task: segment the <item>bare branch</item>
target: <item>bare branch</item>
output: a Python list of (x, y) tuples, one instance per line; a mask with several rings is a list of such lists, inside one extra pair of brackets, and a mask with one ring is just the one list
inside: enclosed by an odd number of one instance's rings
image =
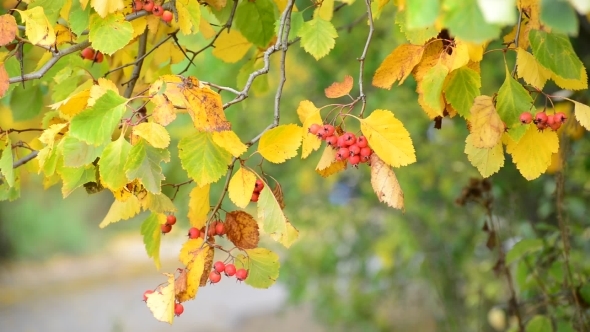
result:
[(24, 157), (18, 160), (13, 163), (13, 168), (17, 168), (23, 165), (37, 157), (39, 151), (35, 150), (33, 151)]
[(147, 38), (148, 31), (147, 28), (139, 38), (138, 53), (137, 57), (141, 59), (137, 60), (130, 79), (127, 83), (127, 87), (124, 93), (125, 98), (130, 98), (138, 78), (139, 78), (143, 62), (144, 55), (146, 54)]
[(366, 5), (367, 9), (367, 14), (369, 22), (369, 31), (363, 51), (361, 57), (357, 60), (359, 60), (359, 96), (362, 102), (362, 106), (360, 114), (362, 116), (364, 113), (366, 106), (366, 96), (364, 90), (364, 69), (366, 56), (374, 31), (374, 24), (372, 16), (371, 4), (371, 0), (365, 0)]

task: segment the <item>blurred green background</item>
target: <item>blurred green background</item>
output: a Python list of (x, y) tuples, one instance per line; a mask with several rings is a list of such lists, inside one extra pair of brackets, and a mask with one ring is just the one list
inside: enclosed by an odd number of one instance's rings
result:
[[(418, 105), (413, 78), (389, 91), (374, 88), (369, 83), (378, 65), (404, 38), (390, 18), (394, 14), (389, 8), (376, 23), (377, 29), (366, 60), (365, 83), (369, 111), (379, 108), (392, 110), (410, 132), (417, 154), (418, 163), (395, 170), (405, 196), (406, 213), (390, 209), (378, 202), (371, 188), (369, 169), (363, 165), (324, 179), (314, 171), (321, 154), (317, 152), (304, 161), (297, 157), (281, 165), (263, 164), (263, 169), (282, 184), (288, 218), (300, 231), (300, 240), (289, 251), (268, 242), (282, 257), (280, 281), (288, 287), (290, 303), (311, 303), (316, 318), (330, 330), (361, 331), (494, 331), (515, 326), (506, 303), (510, 295), (505, 279), (492, 271), (499, 255), (485, 246), (489, 235), (482, 230), (487, 212), (478, 204), (457, 205), (456, 201), (471, 178), (481, 178), (463, 152), (467, 129), (463, 119), (444, 119), (441, 130), (436, 130)], [(63, 255), (82, 256), (104, 252), (116, 235), (131, 233), (138, 237), (143, 215), (102, 229), (97, 228), (113, 200), (109, 192), (90, 195), (79, 189), (64, 201), (57, 185), (44, 191), (41, 176), (24, 176), (21, 198), (14, 202), (0, 202), (0, 255), (5, 262), (37, 262)], [(556, 211), (556, 174), (546, 174), (531, 182), (524, 180), (507, 155), (506, 165), (492, 177), (493, 214), (503, 245), (524, 238), (543, 238), (545, 245), (542, 250), (512, 265), (519, 300), (535, 302), (538, 296), (563, 292), (564, 267), (558, 258), (561, 249)], [(347, 75), (355, 77), (353, 95), (357, 93), (358, 60), (368, 30), (362, 20), (350, 30), (340, 30), (335, 49), (326, 57), (317, 62), (296, 44), (289, 51), (287, 84), (281, 100), (281, 123), (298, 123), (296, 108), (300, 101), (308, 99), (321, 106), (335, 102), (324, 97), (323, 89)], [(589, 252), (590, 145), (585, 134), (573, 140), (568, 136), (562, 136), (562, 144), (566, 143), (564, 218), (569, 222), (572, 247), (571, 264), (577, 285), (585, 285), (590, 266), (585, 258)], [(275, 54), (270, 75), (257, 78), (253, 96), (225, 112), (242, 141), (248, 141), (271, 122), (278, 60)], [(222, 85), (242, 87), (247, 59), (232, 66), (219, 61), (207, 50), (187, 74)], [(482, 64), (482, 94), (494, 94), (505, 78), (502, 52), (487, 53)], [(567, 321), (575, 314), (570, 303), (557, 300), (539, 310), (525, 311), (527, 317), (539, 312), (551, 314), (557, 321)], [(164, 166), (167, 184), (183, 182), (188, 178), (180, 166), (175, 145), (171, 144), (173, 160)], [(360, 17), (364, 5), (358, 1), (335, 15), (334, 26), (344, 26)], [(181, 227), (187, 227), (186, 213), (189, 188), (183, 187), (175, 200)], [(572, 42), (588, 67), (588, 32), (582, 27), (579, 38)], [(177, 141), (190, 127), (188, 116), (180, 116), (168, 129)], [(5, 104), (0, 110), (0, 126), (11, 114)], [(348, 118), (347, 130), (359, 130), (356, 120)], [(204, 45), (204, 40), (180, 40), (190, 45)], [(247, 164), (255, 168), (261, 160), (255, 155)], [(586, 94), (578, 94), (574, 99), (587, 102)], [(507, 53), (508, 65), (514, 65), (513, 54)], [(217, 197), (221, 184), (216, 184), (212, 197)], [(543, 282), (531, 280), (530, 275), (540, 275)], [(186, 62), (173, 66), (173, 71), (184, 68)], [(233, 207), (226, 198), (227, 211)], [(487, 49), (502, 47), (496, 43)]]

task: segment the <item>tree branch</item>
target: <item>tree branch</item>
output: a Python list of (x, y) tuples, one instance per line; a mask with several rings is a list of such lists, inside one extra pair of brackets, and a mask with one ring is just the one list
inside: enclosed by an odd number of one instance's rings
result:
[(25, 164), (35, 158), (36, 158), (39, 152), (40, 151), (35, 150), (33, 151), (24, 157), (18, 160), (13, 163), (13, 168), (17, 168)]
[(357, 60), (359, 60), (359, 96), (361, 100), (362, 104), (360, 115), (363, 116), (366, 106), (366, 96), (364, 90), (364, 69), (365, 61), (368, 50), (374, 31), (374, 24), (372, 16), (371, 4), (371, 0), (365, 0), (366, 5), (367, 9), (367, 13), (369, 22), (369, 31), (363, 51), (361, 57)]
[(147, 37), (148, 31), (147, 28), (139, 38), (138, 52), (137, 56), (139, 60), (136, 60), (136, 63), (132, 73), (131, 77), (127, 83), (127, 87), (124, 93), (124, 97), (130, 98), (138, 78), (139, 78), (143, 62), (144, 56), (146, 53), (147, 41)]

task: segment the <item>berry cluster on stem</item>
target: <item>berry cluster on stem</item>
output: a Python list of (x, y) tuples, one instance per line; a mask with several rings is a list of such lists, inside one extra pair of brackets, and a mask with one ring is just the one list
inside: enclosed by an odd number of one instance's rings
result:
[(251, 199), (251, 202), (257, 202), (259, 198), (260, 193), (264, 187), (264, 183), (262, 180), (258, 179), (256, 179), (256, 180), (253, 192)]
[(230, 263), (226, 264), (221, 261), (216, 261), (213, 266), (213, 268), (209, 275), (209, 280), (211, 284), (218, 283), (221, 279), (221, 273), (223, 272), (227, 277), (231, 277), (235, 275), (238, 281), (244, 281), (248, 276), (248, 271), (242, 268), (240, 269), (236, 269), (235, 265)]
[(538, 130), (542, 131), (547, 128), (551, 128), (553, 131), (557, 131), (561, 126), (567, 119), (566, 115), (562, 112), (557, 112), (554, 114), (547, 114), (543, 111), (536, 114), (534, 118), (530, 112), (522, 112), (519, 118), (522, 124), (527, 124), (534, 123), (538, 129)]
[(168, 215), (167, 218), (166, 223), (161, 225), (161, 230), (163, 234), (167, 234), (168, 233), (172, 230), (172, 226), (176, 224), (176, 217), (173, 215)]
[[(219, 221), (213, 221), (210, 225), (207, 231), (208, 237), (216, 236), (222, 236), (226, 234), (225, 226), (223, 222)], [(191, 227), (188, 232), (188, 238), (193, 239), (199, 238), (205, 239), (205, 233), (206, 229), (205, 226), (200, 229), (195, 227)]]
[(100, 63), (104, 60), (104, 56), (101, 52), (93, 50), (95, 49), (88, 47), (81, 51), (80, 55), (83, 59), (90, 60), (96, 63)]
[(160, 17), (164, 22), (169, 23), (173, 20), (173, 13), (167, 10), (164, 10), (162, 6), (158, 4), (155, 4), (153, 0), (134, 0), (133, 5), (133, 10), (135, 11), (144, 10), (151, 13), (155, 16)]
[(319, 125), (321, 124), (312, 124), (309, 129), (309, 133), (316, 135), (320, 139), (326, 141), (326, 144), (336, 150), (336, 161), (348, 161), (353, 166), (358, 167), (358, 163), (369, 163), (373, 150), (368, 146), (368, 142), (365, 136), (361, 136), (357, 137), (353, 132), (345, 132), (340, 135), (336, 132), (335, 127), (329, 124)]

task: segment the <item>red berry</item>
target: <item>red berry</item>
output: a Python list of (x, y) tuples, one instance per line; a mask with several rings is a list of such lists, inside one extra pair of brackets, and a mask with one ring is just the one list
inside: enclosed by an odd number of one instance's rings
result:
[(166, 224), (169, 225), (175, 225), (176, 221), (176, 217), (173, 215), (168, 215), (167, 218)]
[(225, 227), (223, 223), (219, 222), (218, 222), (215, 227), (216, 236), (217, 235), (224, 235), (225, 233)]
[(545, 122), (537, 122), (536, 125), (539, 131), (542, 131), (548, 127), (547, 123)]
[(348, 132), (343, 135), (345, 143), (345, 144), (349, 146), (356, 143), (356, 136), (352, 133)]
[(228, 264), (226, 265), (225, 266), (225, 271), (224, 269), (226, 276), (230, 277), (236, 274), (236, 268), (234, 264)]
[(323, 128), (326, 133), (326, 134), (328, 137), (333, 135), (335, 131), (335, 130), (334, 126), (330, 125), (331, 124), (327, 124), (323, 126)]
[(148, 295), (154, 293), (154, 291), (152, 290), (146, 290), (143, 295), (143, 301), (146, 302), (148, 298)]
[(367, 147), (368, 146), (368, 142), (365, 136), (359, 136), (357, 139), (356, 144), (361, 148)]
[(347, 147), (344, 135), (340, 136), (339, 135), (336, 145), (337, 148)]
[(180, 316), (183, 313), (184, 309), (183, 305), (180, 303), (175, 303), (174, 312), (176, 316)]
[(211, 283), (215, 283), (219, 282), (221, 278), (221, 274), (218, 272), (214, 270), (212, 271), (211, 271), (209, 275), (209, 279)]
[(224, 271), (225, 269), (225, 264), (223, 262), (219, 261), (218, 261), (214, 263), (214, 270), (220, 273)]
[(360, 152), (360, 156), (363, 157), (369, 157), (372, 153), (373, 152), (371, 148), (367, 147), (363, 147)]
[(143, 9), (149, 12), (151, 12), (153, 9), (155, 5), (153, 1), (154, 0), (144, 0), (143, 7)]
[(555, 120), (554, 123), (550, 124), (549, 126), (553, 131), (557, 131), (561, 126), (563, 124), (559, 121)]
[(327, 137), (326, 140), (327, 145), (334, 147), (336, 146), (338, 140), (338, 136), (334, 135)]
[(256, 179), (255, 185), (254, 192), (260, 193), (263, 189), (264, 187), (264, 182), (260, 179)]
[(308, 132), (314, 135), (316, 135), (322, 127), (321, 125), (317, 124), (313, 124), (309, 127)]
[(188, 232), (188, 237), (191, 239), (195, 239), (199, 237), (201, 232), (196, 228), (195, 227), (191, 227)]
[(81, 57), (84, 58), (82, 59), (93, 60), (95, 56), (95, 51), (91, 48), (90, 47), (83, 49), (81, 52)]
[(259, 193), (255, 192), (252, 194), (251, 201), (252, 202), (257, 202), (259, 198)]
[(548, 115), (547, 118), (546, 124), (549, 126), (551, 126), (555, 121), (554, 115)]
[(162, 226), (161, 224), (161, 229), (162, 233), (167, 234), (165, 233), (169, 233), (172, 229), (172, 225), (164, 224)]
[(520, 116), (520, 122), (523, 124), (530, 124), (532, 121), (532, 114), (529, 112), (523, 112)]
[(562, 112), (558, 112), (554, 114), (554, 117), (558, 122), (565, 123), (565, 122), (567, 119), (566, 115)]
[(361, 162), (364, 163), (368, 163), (370, 161), (371, 157), (370, 155), (368, 156), (362, 156), (361, 154)]
[(134, 11), (138, 11), (142, 9), (143, 7), (143, 2), (140, 0), (135, 0), (132, 5), (133, 5), (133, 9)]
[(351, 156), (360, 154), (361, 149), (358, 145), (354, 144), (350, 146), (349, 145), (349, 149), (348, 147)]
[(101, 52), (96, 52), (94, 59), (93, 57), (94, 62), (99, 63), (103, 62), (104, 56)]
[(350, 157), (349, 158), (348, 160), (350, 164), (354, 166), (359, 164), (361, 160), (361, 157), (358, 155), (354, 155)]
[(323, 126), (318, 132), (316, 135), (319, 138), (323, 140), (324, 140), (328, 137), (332, 135), (327, 132)]
[(155, 16), (162, 16), (164, 11), (161, 5), (154, 5), (153, 9), (152, 10), (152, 14)]
[(542, 123), (544, 124), (547, 122), (548, 118), (548, 117), (545, 112), (540, 112), (536, 114), (534, 122), (536, 124)]
[(235, 274), (237, 279), (237, 280), (241, 281), (245, 280), (248, 276), (248, 271), (244, 269), (238, 269)]
[(340, 161), (345, 160), (350, 156), (350, 152), (348, 148), (342, 147), (344, 148), (340, 148), (336, 154), (336, 159)]
[(167, 23), (170, 23), (172, 21), (173, 17), (173, 13), (167, 10), (165, 10), (162, 15), (162, 20)]

